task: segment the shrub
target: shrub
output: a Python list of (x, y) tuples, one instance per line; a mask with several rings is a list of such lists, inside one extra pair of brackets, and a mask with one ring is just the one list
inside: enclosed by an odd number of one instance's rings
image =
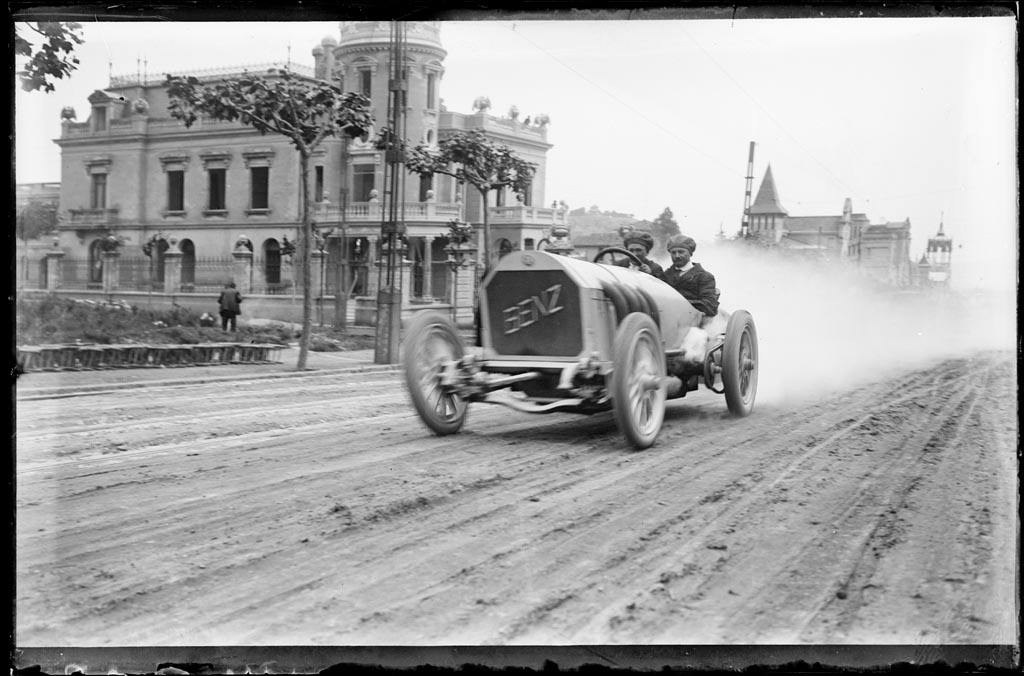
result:
[(311, 334), (309, 342), (309, 350), (317, 352), (328, 352), (341, 351), (342, 349), (338, 341), (319, 334)]

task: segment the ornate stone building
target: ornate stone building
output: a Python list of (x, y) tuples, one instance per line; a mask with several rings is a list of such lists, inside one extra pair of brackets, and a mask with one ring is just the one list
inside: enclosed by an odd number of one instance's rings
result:
[[(251, 279), (245, 281), (253, 293), (282, 293), (295, 288), (288, 272), (288, 244), (297, 238), (300, 215), (298, 154), (284, 137), (259, 133), (241, 124), (201, 119), (190, 129), (169, 116), (163, 78), (112, 77), (107, 87), (89, 96), (89, 115), (79, 122), (73, 109), (65, 108), (60, 139), (62, 158), (60, 249), (69, 257), (89, 259), (88, 276), (97, 284), (103, 250), (116, 240), (123, 258), (149, 258), (149, 270), (121, 270), (122, 288), (141, 275), (166, 288), (164, 258), (180, 259), (180, 287), (185, 291), (219, 285), (224, 275), (203, 261), (230, 258), (241, 240), (252, 252)], [(538, 166), (530, 194), (521, 202), (511, 195), (494, 193), (486, 206), (475, 192), (463, 193), (448, 176), (428, 181), (406, 174), (402, 207), (406, 228), (410, 272), (407, 293), (413, 300), (444, 300), (449, 294), (444, 234), (453, 219), (481, 223), (484, 208), (489, 209), (494, 239), (501, 248), (532, 248), (553, 226), (566, 223), (564, 210), (543, 207), (548, 118), (522, 122), (514, 110), (502, 117), (492, 115), (483, 96), (470, 114), (447, 111), (441, 97), (445, 55), (439, 22), (408, 22), (407, 57), (408, 79), (407, 141), (431, 144), (454, 130), (480, 129)], [(370, 134), (365, 140), (326, 139), (315, 153), (310, 174), (314, 192), (314, 217), (324, 242), (321, 283), (329, 295), (343, 287), (355, 295), (375, 295), (377, 246), (382, 218), (384, 161)], [(338, 39), (326, 36), (313, 50), (314, 67), (288, 66), (300, 78), (333, 80), (346, 91), (359, 91), (369, 96), (378, 129), (387, 123), (390, 25), (386, 22), (340, 22)], [(248, 72), (274, 77), (281, 63), (190, 72), (206, 83)], [(338, 272), (345, 257), (345, 278)]]
[(885, 284), (902, 287), (914, 284), (916, 274), (910, 255), (910, 218), (900, 222), (871, 223), (866, 214), (854, 212), (851, 199), (845, 199), (841, 214), (821, 216), (794, 216), (783, 206), (769, 164), (750, 211), (750, 230), (747, 236), (757, 242), (825, 260), (854, 265), (866, 275)]

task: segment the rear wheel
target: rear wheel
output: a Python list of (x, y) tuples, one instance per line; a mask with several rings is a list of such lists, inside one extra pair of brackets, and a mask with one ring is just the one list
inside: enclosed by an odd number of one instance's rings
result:
[(757, 368), (758, 350), (756, 329), (752, 318), (748, 312), (740, 310), (732, 313), (727, 326), (722, 354), (721, 372), (724, 391), (729, 411), (738, 416), (744, 416), (750, 413), (753, 407), (756, 393), (758, 373)]
[(427, 426), (438, 435), (445, 435), (457, 432), (463, 425), (467, 414), (468, 402), (442, 383), (446, 368), (458, 361), (465, 353), (465, 342), (449, 318), (436, 312), (421, 312), (414, 316), (407, 329), (401, 352), (401, 360), (408, 389), (416, 411)]
[(665, 358), (659, 329), (651, 317), (642, 313), (632, 313), (626, 317), (617, 329), (613, 349), (613, 370), (611, 386), (615, 420), (621, 432), (634, 447), (643, 449), (653, 445), (664, 419), (666, 392), (665, 378), (666, 372)]

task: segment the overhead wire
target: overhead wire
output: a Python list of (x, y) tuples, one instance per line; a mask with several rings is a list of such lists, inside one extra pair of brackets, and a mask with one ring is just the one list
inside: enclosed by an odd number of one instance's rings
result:
[(737, 176), (744, 176), (743, 171), (738, 171), (730, 165), (702, 150), (686, 140), (680, 137), (672, 130), (666, 127), (629, 103), (621, 99), (613, 93), (563, 61), (540, 45), (535, 42), (516, 29), (514, 22), (510, 27), (511, 32), (516, 34), (520, 38), (607, 96), (668, 135), (690, 148), (699, 154), (713, 161), (726, 171)]
[(866, 193), (855, 188), (838, 176), (824, 163), (802, 144), (798, 138), (784, 125), (755, 97), (726, 69), (722, 66), (700, 42), (684, 28), (681, 32), (700, 50), (701, 50), (711, 63), (717, 68), (749, 99), (781, 130), (809, 157), (840, 185), (852, 193), (863, 197)]

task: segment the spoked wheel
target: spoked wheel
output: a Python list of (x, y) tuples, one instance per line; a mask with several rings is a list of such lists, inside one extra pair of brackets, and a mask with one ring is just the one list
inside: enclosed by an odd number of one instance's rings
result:
[(664, 419), (666, 392), (665, 378), (666, 372), (665, 358), (659, 329), (651, 317), (642, 313), (631, 313), (622, 321), (616, 332), (613, 349), (613, 370), (611, 388), (615, 419), (619, 429), (630, 443), (639, 450), (652, 446), (660, 430)]
[(753, 407), (756, 393), (758, 373), (758, 349), (756, 329), (752, 318), (748, 312), (741, 310), (732, 313), (727, 326), (722, 355), (721, 372), (727, 405), (730, 412), (738, 416), (744, 416), (750, 413)]
[(468, 402), (453, 391), (447, 388), (443, 382), (446, 369), (462, 358), (465, 352), (465, 342), (449, 318), (436, 312), (422, 312), (415, 315), (407, 329), (401, 352), (401, 359), (406, 381), (415, 409), (426, 425), (438, 435), (454, 434), (463, 426), (467, 414)]

